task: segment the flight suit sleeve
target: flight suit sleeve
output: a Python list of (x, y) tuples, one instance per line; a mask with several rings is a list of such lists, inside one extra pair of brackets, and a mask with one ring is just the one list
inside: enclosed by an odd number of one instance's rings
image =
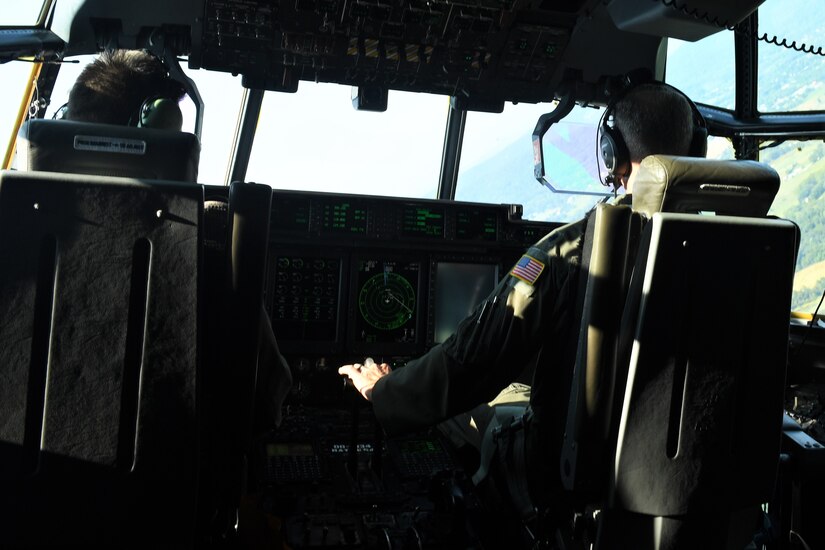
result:
[(292, 375), (286, 360), (280, 352), (267, 312), (262, 306), (260, 312), (260, 327), (258, 357), (258, 374), (256, 386), (255, 408), (254, 419), (256, 433), (261, 433), (279, 426), (282, 419), (282, 405), (292, 385)]
[(566, 307), (568, 299), (559, 300), (559, 290), (569, 288), (567, 282), (580, 255), (581, 228), (572, 224), (552, 233), (527, 251), (519, 262), (525, 264), (525, 269), (518, 270), (515, 266), (471, 316), (462, 321), (454, 334), (446, 342), (431, 349), (428, 353), (383, 377), (374, 386), (372, 396), (375, 414), (388, 434), (393, 435), (414, 431), (435, 424), (484, 402), (492, 400), (507, 384), (516, 379), (541, 346), (543, 329), (549, 316), (558, 315), (558, 307)]

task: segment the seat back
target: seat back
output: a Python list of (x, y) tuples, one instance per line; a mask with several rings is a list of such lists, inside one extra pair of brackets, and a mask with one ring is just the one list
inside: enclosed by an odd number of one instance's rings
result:
[(624, 388), (617, 364), (619, 329), (630, 277), (635, 260), (643, 219), (629, 207), (600, 204), (590, 216), (586, 232), (581, 282), (583, 295), (577, 352), (572, 379), (570, 398), (561, 456), (561, 478), (564, 489), (575, 492), (577, 500), (584, 502), (596, 498), (607, 482), (607, 471), (603, 466), (605, 452), (609, 452), (615, 425), (612, 419), (617, 399), (616, 395)]
[(635, 323), (627, 323), (622, 329), (632, 331), (632, 346), (611, 478), (610, 497), (597, 548), (640, 548), (655, 543), (677, 548), (741, 548), (750, 541), (758, 526), (760, 505), (771, 497), (779, 456), (790, 303), (798, 229), (789, 221), (660, 213), (648, 224), (640, 255), (641, 270), (635, 271), (628, 301), (639, 303)]
[(200, 252), (200, 222), (203, 202), (202, 187), (182, 184), (138, 183), (116, 178), (39, 173), (1, 172), (0, 179), (0, 377), (0, 527), (5, 545), (144, 546), (157, 543), (189, 547), (193, 544), (198, 475), (198, 426), (197, 422)]
[[(649, 324), (645, 345), (658, 345), (657, 329), (664, 335), (680, 317), (663, 308), (655, 314), (643, 312), (648, 261), (658, 256), (666, 264), (656, 270), (666, 280), (665, 270), (672, 267), (657, 248), (674, 244), (651, 242), (654, 225), (646, 221), (662, 209), (679, 212), (711, 212), (764, 217), (780, 183), (776, 172), (762, 164), (745, 161), (725, 161), (663, 156), (646, 157), (634, 182), (633, 215), (621, 213), (616, 207), (600, 206), (587, 229), (594, 232), (591, 254), (585, 246), (585, 297), (560, 467), (562, 480), (580, 514), (587, 509), (600, 509), (601, 548), (645, 548), (639, 534), (653, 532), (651, 521), (667, 524), (662, 514), (652, 516), (653, 505), (643, 512), (617, 498), (627, 486), (626, 476), (617, 477), (619, 457), (635, 452), (637, 475), (643, 479), (648, 475), (646, 438), (630, 436), (622, 422), (628, 406), (626, 391), (630, 393), (636, 371), (630, 357), (639, 345), (635, 326), (643, 321)], [(746, 290), (763, 284), (751, 280), (769, 272), (789, 295), (797, 236), (792, 223), (750, 218), (727, 218), (689, 215), (684, 241), (695, 232), (706, 233), (705, 224), (714, 224), (709, 231), (719, 231), (720, 245), (751, 251), (751, 247), (770, 246), (773, 256), (762, 258), (770, 264), (751, 270), (721, 266), (743, 261), (741, 254), (720, 259), (724, 252), (701, 244), (690, 248), (689, 268), (712, 279), (715, 272), (737, 272), (744, 284), (734, 284), (731, 292), (710, 285), (707, 289), (691, 286), (696, 305), (701, 303), (702, 315), (718, 316), (719, 307), (750, 307)], [(781, 302), (760, 308), (760, 314), (772, 316), (772, 345), (786, 347), (788, 302), (781, 306), (782, 297), (772, 296)], [(657, 395), (659, 407), (673, 406), (678, 413), (682, 402), (672, 400), (677, 394)], [(635, 520), (642, 525), (625, 539), (617, 535), (623, 525), (633, 525)], [(763, 238), (761, 230), (740, 228), (766, 224), (779, 233)], [(738, 378), (731, 382), (738, 392), (750, 391), (749, 383)], [(702, 465), (708, 448), (690, 450), (696, 454), (694, 461)], [(739, 244), (737, 239), (748, 239), (752, 232), (765, 242)], [(654, 372), (667, 366), (652, 358), (646, 368)], [(781, 400), (782, 382), (765, 390)], [(701, 318), (695, 315), (688, 320), (693, 330), (701, 330)], [(769, 366), (784, 374), (784, 360)], [(637, 487), (636, 498), (646, 498), (646, 487)], [(700, 396), (714, 388), (702, 386), (693, 390)], [(754, 401), (741, 402), (741, 415)], [(719, 523), (728, 528), (729, 514)], [(652, 410), (653, 404), (644, 404), (641, 410)], [(740, 359), (740, 367), (754, 358)], [(679, 493), (670, 486), (665, 494)], [(728, 298), (722, 301), (715, 293), (722, 293)], [(683, 432), (688, 433), (693, 426), (686, 424)], [(685, 522), (675, 522), (681, 532)]]
[(633, 210), (649, 217), (657, 212), (708, 213), (723, 215), (754, 217), (763, 217), (767, 215), (780, 183), (778, 174), (769, 166), (755, 161), (733, 160), (722, 160), (664, 155), (651, 155), (642, 160), (638, 174), (633, 185)]
[(257, 380), (262, 380), (271, 373), (259, 372), (265, 369), (271, 369), (273, 365), (258, 365), (262, 323), (266, 322), (263, 301), (272, 195), (271, 187), (259, 184), (235, 182), (231, 185), (229, 197), (228, 226), (230, 240), (228, 250), (229, 255), (227, 285), (230, 298), (228, 335), (234, 344), (232, 361), (248, 368), (234, 372), (233, 387), (237, 386), (236, 395), (241, 397), (235, 412), (241, 428), (237, 430), (240, 448), (247, 452), (257, 418), (254, 418)]
[(28, 171), (42, 171), (190, 182), (197, 182), (200, 147), (198, 139), (193, 134), (156, 129), (63, 120), (33, 119), (24, 123), (18, 133), (18, 169)]
[(263, 307), (263, 297), (272, 190), (270, 186), (235, 182), (228, 188), (209, 188), (206, 195), (211, 197), (206, 203), (205, 282), (208, 296), (205, 302), (205, 337), (202, 348), (207, 358), (204, 362), (205, 423), (209, 428), (204, 459), (203, 491), (207, 497), (202, 500), (201, 518), (206, 536), (214, 540), (223, 540), (236, 529), (239, 498), (247, 491), (248, 460), (253, 457), (253, 439), (255, 435), (273, 427), (279, 413), (278, 392), (272, 390), (272, 385), (285, 382), (276, 378), (290, 375), (278, 369), (280, 356)]

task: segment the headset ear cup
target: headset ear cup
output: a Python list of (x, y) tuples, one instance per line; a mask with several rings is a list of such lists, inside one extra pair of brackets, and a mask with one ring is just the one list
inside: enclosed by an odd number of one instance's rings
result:
[(600, 134), (600, 150), (604, 164), (609, 176), (616, 178), (621, 178), (629, 173), (630, 163), (628, 151), (623, 139), (618, 131), (603, 124)]
[(156, 97), (145, 100), (140, 108), (137, 127), (142, 127), (169, 130), (180, 131), (182, 127), (183, 117), (177, 101), (167, 98), (158, 98)]

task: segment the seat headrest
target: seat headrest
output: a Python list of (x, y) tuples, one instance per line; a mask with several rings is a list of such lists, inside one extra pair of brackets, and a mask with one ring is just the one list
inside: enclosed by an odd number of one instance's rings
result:
[(34, 119), (23, 124), (18, 134), (18, 169), (29, 170), (179, 181), (196, 183), (201, 143), (194, 134), (164, 130), (62, 120)]
[(651, 155), (642, 160), (640, 170), (634, 181), (632, 192), (633, 210), (649, 216), (657, 212), (682, 212), (686, 213), (709, 212), (724, 215), (759, 217), (766, 216), (779, 187), (780, 177), (773, 168), (755, 161), (735, 160), (712, 160), (700, 158), (662, 155)]

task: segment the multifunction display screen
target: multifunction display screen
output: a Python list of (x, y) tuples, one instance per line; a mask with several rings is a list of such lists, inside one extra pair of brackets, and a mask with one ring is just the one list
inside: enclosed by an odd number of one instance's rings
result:
[(394, 343), (406, 343), (411, 344), (416, 343), (419, 302), (419, 283), (422, 263), (418, 261), (403, 261), (368, 259), (356, 260), (355, 287), (355, 310), (354, 336), (355, 342), (369, 344)]
[(443, 238), (444, 234), (444, 230), (445, 214), (443, 209), (412, 205), (405, 205), (402, 214), (402, 220), (401, 233), (403, 236), (416, 237), (422, 237)]
[(461, 321), (472, 313), (476, 306), (484, 300), (491, 293), (498, 281), (498, 265), (470, 263), (439, 262), (436, 266), (436, 283), (434, 313), (434, 343), (442, 343), (453, 334)]
[(477, 209), (465, 209), (457, 212), (456, 217), (456, 238), (463, 240), (475, 240), (496, 241), (498, 232), (496, 213), (485, 210)]
[(327, 203), (323, 205), (322, 219), (323, 229), (327, 233), (336, 233), (358, 235), (367, 235), (368, 211), (364, 205), (356, 201), (341, 200), (341, 201)]
[(284, 197), (279, 195), (273, 199), (272, 210), (270, 221), (272, 231), (307, 232), (310, 227), (310, 218), (311, 206), (309, 198), (295, 197)]

